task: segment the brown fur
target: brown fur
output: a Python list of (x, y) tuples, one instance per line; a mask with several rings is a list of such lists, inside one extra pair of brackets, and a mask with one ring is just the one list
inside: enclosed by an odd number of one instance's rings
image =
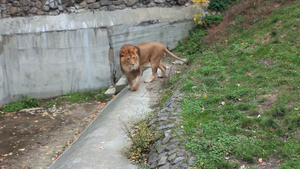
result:
[[(144, 43), (138, 44), (137, 46), (129, 45), (131, 44), (126, 44), (121, 48), (120, 53), (120, 61), (121, 69), (123, 73), (127, 78), (129, 83), (129, 89), (133, 90), (137, 90), (139, 86), (140, 80), (142, 73), (142, 67), (146, 65), (150, 62), (151, 63), (152, 71), (152, 76), (147, 80), (144, 82), (152, 82), (155, 78), (157, 75), (157, 71), (158, 67), (162, 72), (162, 75), (158, 77), (165, 77), (166, 68), (162, 63), (162, 58), (165, 53), (167, 53), (177, 60), (182, 60), (180, 61), (186, 62), (187, 61), (181, 58), (180, 58), (169, 51), (162, 43), (154, 42), (146, 42)], [(134, 85), (132, 80), (135, 76), (136, 78), (135, 84)]]

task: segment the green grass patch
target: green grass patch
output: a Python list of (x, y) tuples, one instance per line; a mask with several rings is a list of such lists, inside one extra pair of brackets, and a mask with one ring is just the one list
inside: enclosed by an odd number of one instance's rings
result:
[[(206, 32), (198, 27), (193, 30), (186, 41), (180, 44), (177, 50), (188, 54), (196, 54), (200, 55), (199, 59), (193, 58), (195, 67), (187, 73), (185, 78), (181, 83), (181, 90), (187, 94), (182, 103), (183, 122), (187, 141), (186, 147), (197, 157), (196, 167), (209, 168), (239, 168), (240, 162), (255, 166), (261, 165), (260, 160), (267, 161), (273, 158), (276, 159), (279, 168), (292, 168), (300, 164), (299, 154), (300, 150), (299, 130), (300, 126), (300, 47), (300, 34), (299, 30), (300, 2), (295, 1), (288, 6), (275, 10), (267, 19), (264, 17), (251, 27), (231, 26), (229, 32), (235, 32), (226, 39), (226, 44), (224, 39), (207, 47), (201, 40), (200, 32)], [(246, 21), (242, 15), (233, 20), (238, 24)], [(188, 45), (190, 40), (194, 43)]]
[(22, 96), (22, 100), (17, 102), (5, 104), (6, 105), (2, 105), (2, 108), (0, 108), (1, 111), (5, 112), (9, 112), (18, 111), (23, 109), (39, 107), (50, 107), (54, 105), (68, 103), (80, 103), (92, 100), (99, 101), (108, 101), (112, 98), (105, 95), (104, 96), (104, 92), (108, 89), (107, 88), (96, 91), (88, 92), (69, 93), (69, 94), (62, 95), (58, 97), (46, 100), (40, 100), (36, 98), (30, 98), (25, 95)]

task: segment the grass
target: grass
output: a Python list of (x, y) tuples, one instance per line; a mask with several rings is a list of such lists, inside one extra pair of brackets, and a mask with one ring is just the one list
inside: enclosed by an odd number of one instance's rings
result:
[[(300, 20), (300, 1), (294, 1), (285, 7), (277, 9), (269, 16), (257, 20), (253, 26), (245, 27), (238, 24), (246, 21), (246, 17), (242, 16), (235, 18), (232, 25), (225, 32), (234, 32), (229, 36), (213, 44), (206, 45), (201, 38), (207, 32), (198, 27), (193, 30), (187, 39), (180, 43), (176, 50), (185, 54), (187, 58), (191, 59), (195, 62), (181, 85), (181, 90), (187, 94), (182, 103), (185, 134), (188, 141), (187, 148), (192, 151), (197, 158), (196, 167), (207, 168), (239, 168), (240, 164), (247, 164), (247, 166), (255, 168), (263, 162), (267, 162), (275, 159), (275, 165), (283, 169), (300, 166), (300, 143), (299, 139), (300, 117), (300, 42), (300, 34), (299, 30)], [(272, 4), (273, 0), (268, 2)]]
[(35, 98), (28, 98), (26, 95), (22, 96), (22, 100), (17, 102), (11, 103), (4, 105), (0, 109), (1, 111), (6, 112), (10, 112), (17, 111), (28, 108), (40, 107), (50, 107), (54, 105), (68, 103), (80, 103), (92, 100), (101, 101), (107, 101), (111, 99), (111, 98), (103, 94), (107, 90), (105, 89), (107, 88), (96, 91), (88, 92), (82, 92), (65, 94), (55, 98), (44, 100), (39, 100)]

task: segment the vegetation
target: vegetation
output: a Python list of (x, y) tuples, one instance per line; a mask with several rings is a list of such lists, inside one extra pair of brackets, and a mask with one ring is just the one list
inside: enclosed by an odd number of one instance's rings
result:
[[(240, 16), (233, 19), (234, 24), (221, 33), (233, 33), (212, 44), (203, 43), (204, 35), (208, 32), (199, 26), (190, 32), (190, 36), (177, 47), (176, 51), (181, 52), (194, 63), (191, 70), (181, 84), (181, 90), (187, 94), (182, 103), (185, 134), (188, 141), (186, 145), (194, 154), (197, 158), (196, 166), (200, 168), (239, 168), (240, 163), (255, 167), (264, 162), (274, 161), (274, 165), (283, 168), (293, 168), (300, 165), (300, 142), (299, 138), (300, 118), (299, 114), (300, 108), (300, 53), (300, 34), (299, 29), (300, 1), (293, 1), (286, 7), (277, 9), (267, 18), (257, 18), (253, 26), (244, 27), (242, 23), (247, 22), (246, 16)], [(263, 3), (271, 3), (275, 1), (268, 1)]]
[(25, 95), (22, 96), (22, 101), (17, 102), (8, 104), (7, 105), (3, 105), (1, 109), (0, 110), (7, 112), (17, 111), (23, 109), (35, 107), (39, 107), (40, 105), (40, 103), (38, 99), (34, 98), (29, 98)]
[(128, 148), (127, 152), (129, 157), (131, 161), (142, 166), (146, 164), (147, 162), (147, 158), (146, 156), (151, 146), (155, 140), (154, 137), (157, 133), (157, 131), (151, 131), (148, 126), (148, 124), (144, 121), (139, 121), (135, 123), (132, 123), (129, 129), (124, 123), (127, 135), (131, 140), (132, 142), (131, 147)]
[(211, 0), (209, 4), (208, 8), (214, 11), (218, 11), (222, 12), (226, 10), (228, 6), (229, 5), (233, 3), (237, 3), (241, 1), (239, 0)]
[(101, 101), (107, 101), (111, 98), (103, 94), (107, 90), (105, 89), (100, 89), (102, 90), (91, 92), (83, 92), (66, 94), (58, 97), (46, 100), (39, 100), (35, 98), (29, 98), (25, 95), (22, 96), (22, 100), (17, 102), (11, 103), (4, 105), (0, 109), (1, 111), (6, 112), (10, 112), (17, 111), (28, 108), (43, 107), (48, 107), (59, 104), (68, 103), (79, 103), (88, 101), (92, 100)]

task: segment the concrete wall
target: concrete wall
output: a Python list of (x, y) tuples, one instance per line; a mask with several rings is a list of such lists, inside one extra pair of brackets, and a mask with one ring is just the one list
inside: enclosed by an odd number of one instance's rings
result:
[(193, 14), (198, 11), (190, 6), (186, 7), (158, 8), (133, 9), (113, 11), (114, 12), (106, 11), (90, 12), (78, 14), (64, 14), (56, 16), (41, 16), (13, 18), (0, 18), (0, 105), (20, 99), (22, 94), (37, 98), (48, 98), (71, 92), (88, 91), (94, 90), (112, 85), (121, 75), (118, 52), (121, 46), (126, 43), (136, 44), (147, 41), (155, 41), (162, 42), (170, 48), (174, 48), (178, 41), (188, 35), (188, 31), (195, 25), (192, 21)]

